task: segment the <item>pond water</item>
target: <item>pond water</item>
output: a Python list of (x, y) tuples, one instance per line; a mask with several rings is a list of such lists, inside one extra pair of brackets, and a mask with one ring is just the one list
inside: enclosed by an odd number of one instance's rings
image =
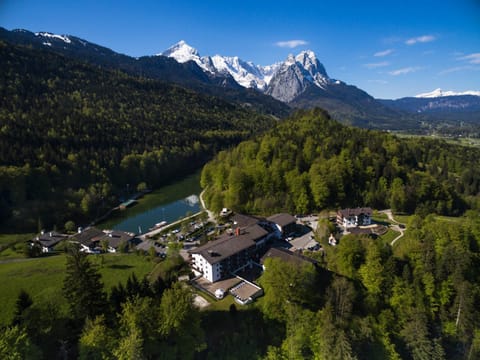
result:
[(184, 217), (188, 214), (192, 214), (201, 210), (199, 195), (201, 191), (200, 182), (200, 171), (162, 188), (144, 196), (138, 203), (123, 211), (119, 211), (108, 220), (100, 225), (103, 228), (127, 231), (135, 233), (145, 233), (157, 223), (164, 221), (170, 223)]

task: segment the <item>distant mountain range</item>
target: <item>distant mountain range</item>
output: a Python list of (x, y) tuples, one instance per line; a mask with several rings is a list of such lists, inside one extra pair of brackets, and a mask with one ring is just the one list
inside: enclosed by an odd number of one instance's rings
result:
[[(182, 40), (158, 55), (135, 58), (117, 53), (109, 49), (72, 36), (58, 35), (44, 32), (34, 33), (24, 30), (16, 30), (10, 31), (0, 28), (0, 38), (13, 43), (51, 50), (61, 54), (111, 68), (119, 69), (133, 75), (153, 78), (176, 83), (204, 93), (220, 97), (243, 106), (252, 107), (261, 112), (282, 117), (289, 113), (292, 108), (302, 108), (321, 107), (329, 111), (332, 116), (344, 122), (363, 127), (390, 129), (417, 129), (423, 121), (463, 121), (480, 122), (479, 93), (471, 91), (463, 93), (444, 92), (438, 89), (430, 93), (394, 100), (383, 100), (375, 99), (363, 90), (339, 80), (330, 78), (314, 52), (307, 50), (295, 55), (289, 55), (285, 61), (266, 66), (261, 66), (239, 58), (218, 55), (210, 56), (201, 56), (199, 52)], [(451, 114), (460, 114), (458, 119)]]
[(183, 86), (208, 95), (216, 96), (245, 107), (252, 108), (262, 113), (283, 117), (291, 113), (291, 108), (284, 103), (253, 89), (248, 89), (240, 85), (228, 74), (215, 74), (206, 72), (195, 63), (191, 61), (183, 63), (178, 62), (174, 59), (164, 56), (145, 56), (137, 58), (117, 53), (107, 48), (70, 35), (58, 35), (45, 32), (34, 33), (26, 30), (15, 30), (9, 31), (0, 27), (0, 39), (13, 44), (27, 46), (37, 49), (53, 51), (58, 54), (107, 68), (121, 70), (131, 75), (150, 78), (178, 84)]
[(443, 97), (458, 96), (471, 95), (476, 96), (480, 96), (480, 91), (468, 91), (460, 92), (448, 91), (444, 91), (440, 88), (438, 88), (432, 91), (433, 92), (419, 94), (414, 97), (419, 98), (434, 98)]
[(237, 57), (227, 57), (219, 55), (211, 56), (201, 56), (198, 51), (184, 41), (180, 41), (159, 55), (173, 58), (180, 63), (194, 62), (208, 74), (232, 76), (238, 84), (248, 88), (253, 88), (287, 104), (294, 108), (309, 108), (318, 106), (327, 110), (337, 119), (359, 126), (393, 129), (418, 127), (418, 121), (409, 114), (404, 114), (395, 109), (385, 106), (363, 91), (354, 86), (348, 85), (341, 81), (329, 77), (324, 66), (320, 62), (313, 51), (303, 51), (296, 55), (289, 55), (285, 61), (266, 66), (262, 66), (241, 60)]

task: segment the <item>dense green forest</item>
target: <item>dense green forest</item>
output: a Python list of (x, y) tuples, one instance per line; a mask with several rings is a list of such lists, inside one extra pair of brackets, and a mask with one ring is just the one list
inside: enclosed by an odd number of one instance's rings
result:
[(207, 189), (206, 198), (208, 206), (217, 211), (226, 206), (238, 211), (266, 214), (282, 211), (305, 213), (340, 207), (369, 206), (376, 208), (390, 207), (395, 211), (411, 213), (416, 212), (455, 215), (462, 214), (468, 207), (477, 207), (480, 188), (480, 153), (478, 149), (448, 144), (444, 141), (420, 138), (400, 139), (388, 133), (345, 126), (331, 119), (326, 112), (318, 109), (300, 112), (262, 136), (243, 142), (236, 148), (219, 153), (213, 161), (205, 165), (201, 179), (202, 187)]
[[(325, 270), (314, 272), (313, 267), (298, 268), (279, 262), (267, 264), (267, 269), (260, 280), (266, 291), (262, 308), (265, 316), (279, 321), (284, 325), (285, 335), (280, 345), (268, 347), (267, 359), (410, 359), (414, 360), (475, 359), (480, 358), (480, 314), (479, 310), (480, 294), (480, 246), (480, 221), (478, 212), (469, 211), (465, 217), (454, 222), (437, 219), (431, 215), (424, 218), (417, 214), (410, 219), (406, 236), (401, 240), (402, 251), (392, 252), (392, 248), (377, 239), (361, 236), (350, 235), (343, 237), (337, 247), (328, 246), (326, 238), (322, 240), (326, 253), (320, 260), (323, 266), (332, 271), (325, 291), (314, 277), (326, 279)], [(287, 286), (293, 283), (296, 287)]]
[(138, 186), (154, 188), (198, 168), (216, 152), (271, 127), (277, 121), (270, 117), (258, 114), (216, 98), (199, 94), (173, 85), (146, 79), (130, 77), (119, 71), (110, 71), (45, 51), (10, 45), (0, 42), (0, 180), (0, 224), (37, 230), (37, 226), (62, 226), (68, 220), (85, 221), (94, 217), (116, 202), (115, 197), (129, 190), (134, 193)]

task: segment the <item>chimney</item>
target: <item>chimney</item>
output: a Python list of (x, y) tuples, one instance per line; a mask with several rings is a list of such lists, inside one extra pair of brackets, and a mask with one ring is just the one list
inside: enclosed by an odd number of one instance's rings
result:
[(235, 230), (235, 236), (239, 236), (240, 234), (240, 227), (237, 227)]
[(78, 227), (77, 231), (78, 233), (82, 233), (83, 230), (82, 227)]
[(42, 229), (40, 233), (42, 234), (40, 235), (44, 235), (45, 231), (45, 230)]
[(52, 237), (53, 235), (52, 231), (51, 233), (50, 231), (49, 236)]

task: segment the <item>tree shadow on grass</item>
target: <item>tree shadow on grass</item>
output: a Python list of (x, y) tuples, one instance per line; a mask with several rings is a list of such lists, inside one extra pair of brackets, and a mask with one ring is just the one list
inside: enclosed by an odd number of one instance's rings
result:
[(121, 270), (125, 270), (133, 268), (134, 267), (130, 265), (120, 264), (111, 264), (113, 265), (109, 265), (108, 268), (116, 269)]

